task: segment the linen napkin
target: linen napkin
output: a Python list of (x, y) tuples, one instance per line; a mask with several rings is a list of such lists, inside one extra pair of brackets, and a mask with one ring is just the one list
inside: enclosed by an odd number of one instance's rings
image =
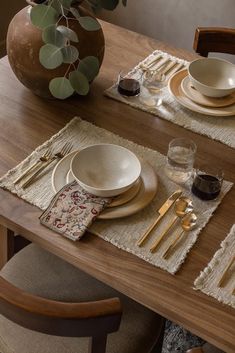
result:
[(55, 196), (48, 207), (39, 218), (41, 223), (47, 227), (57, 232), (74, 241), (80, 240), (81, 238), (92, 223), (100, 213), (112, 200), (111, 198), (100, 197), (93, 195), (82, 189), (76, 181), (73, 181), (62, 188)]

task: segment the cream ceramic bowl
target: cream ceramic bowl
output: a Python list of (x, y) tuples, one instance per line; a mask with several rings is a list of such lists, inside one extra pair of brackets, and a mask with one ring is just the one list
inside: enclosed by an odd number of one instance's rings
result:
[(132, 186), (140, 176), (141, 170), (141, 165), (139, 160), (134, 153), (127, 149), (118, 145), (110, 144), (98, 144), (87, 147), (75, 154), (71, 162), (71, 171), (74, 177), (81, 186), (83, 188), (90, 193), (97, 196), (109, 197), (118, 195), (124, 192)]
[(188, 71), (189, 77), (192, 84), (199, 92), (206, 96), (213, 97), (223, 97), (228, 95), (235, 91), (235, 65), (227, 61), (221, 59), (215, 58), (202, 58), (194, 61), (189, 64)]

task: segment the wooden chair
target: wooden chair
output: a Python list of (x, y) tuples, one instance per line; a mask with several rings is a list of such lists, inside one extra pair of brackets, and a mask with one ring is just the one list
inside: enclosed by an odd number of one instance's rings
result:
[(45, 251), (35, 244), (27, 246), (10, 259), (0, 272), (0, 323), (0, 353), (104, 353), (106, 349), (110, 353), (134, 353), (145, 352), (160, 353), (164, 330), (164, 319), (156, 314), (127, 297), (93, 278), (57, 257)]
[(209, 52), (214, 52), (231, 54), (235, 54), (235, 29), (226, 28), (208, 27), (198, 27), (195, 32), (194, 42), (193, 47), (196, 52), (202, 56), (207, 57)]

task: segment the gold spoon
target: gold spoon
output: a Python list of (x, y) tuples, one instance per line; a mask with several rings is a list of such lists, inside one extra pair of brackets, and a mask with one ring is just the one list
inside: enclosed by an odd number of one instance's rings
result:
[(176, 202), (175, 201), (174, 210), (176, 214), (170, 223), (164, 230), (161, 234), (156, 240), (150, 249), (151, 252), (154, 252), (163, 238), (175, 224), (179, 218), (180, 218), (184, 217), (187, 213), (192, 212), (193, 208), (193, 204), (192, 200), (186, 197), (180, 197)]
[(196, 224), (197, 220), (197, 217), (195, 213), (191, 212), (187, 214), (182, 218), (181, 223), (182, 230), (178, 233), (172, 241), (171, 243), (166, 250), (163, 255), (164, 258), (168, 257), (169, 254), (174, 248), (178, 242), (182, 237), (184, 233), (184, 232), (188, 232), (192, 230)]

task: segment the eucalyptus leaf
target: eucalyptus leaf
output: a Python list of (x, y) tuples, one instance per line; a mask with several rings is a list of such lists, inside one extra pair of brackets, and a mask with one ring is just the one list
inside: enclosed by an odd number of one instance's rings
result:
[(57, 27), (57, 30), (62, 33), (65, 37), (74, 42), (78, 42), (78, 38), (76, 32), (69, 28), (65, 26), (61, 25)]
[(82, 16), (84, 17), (80, 17), (78, 20), (81, 26), (88, 31), (95, 31), (100, 29), (101, 27), (99, 23), (95, 18), (88, 16)]
[(52, 7), (57, 11), (58, 15), (61, 15), (62, 13), (61, 3), (57, 0), (53, 0), (51, 1), (50, 1), (48, 6), (51, 6)]
[(87, 77), (88, 81), (92, 81), (98, 74), (100, 66), (98, 58), (94, 56), (87, 56), (79, 62), (79, 64), (77, 70), (82, 73)]
[(119, 0), (100, 0), (100, 3), (103, 8), (107, 10), (114, 10), (117, 6), (119, 2)]
[(67, 78), (63, 77), (59, 77), (52, 79), (49, 84), (49, 89), (52, 95), (56, 98), (61, 99), (65, 99), (72, 95), (74, 92), (74, 90), (70, 82)]
[(89, 91), (89, 83), (86, 77), (83, 73), (80, 72), (75, 70), (75, 71), (70, 72), (69, 76), (69, 80), (72, 86), (76, 92), (80, 95), (87, 95), (87, 94)]
[(32, 8), (30, 12), (30, 17), (32, 24), (40, 28), (41, 29), (43, 29), (48, 26), (56, 23), (58, 18), (58, 14), (55, 9), (49, 6), (43, 5), (44, 4), (40, 4), (33, 7)]
[(71, 5), (73, 1), (74, 0), (59, 0), (63, 7), (69, 10)]
[(45, 44), (40, 48), (39, 55), (39, 60), (42, 65), (46, 68), (48, 69), (52, 69), (56, 68), (62, 64), (63, 62), (63, 56), (61, 50), (61, 48), (59, 48), (51, 44)]
[(74, 17), (78, 20), (79, 20), (80, 16), (79, 11), (75, 8), (74, 7), (70, 7), (70, 11)]
[[(52, 6), (58, 13), (59, 14), (63, 14), (61, 13), (67, 14), (71, 5), (72, 1), (73, 0), (52, 0), (49, 2), (49, 6)], [(63, 7), (63, 11), (62, 9)]]
[(63, 48), (62, 47), (63, 62), (66, 63), (73, 63), (78, 60), (79, 54), (78, 49), (75, 47), (71, 45), (70, 45)]
[(56, 25), (49, 25), (51, 26), (47, 26), (43, 31), (42, 36), (43, 41), (47, 44), (52, 44), (58, 47), (63, 47), (65, 43), (65, 39), (62, 33), (58, 31)]

